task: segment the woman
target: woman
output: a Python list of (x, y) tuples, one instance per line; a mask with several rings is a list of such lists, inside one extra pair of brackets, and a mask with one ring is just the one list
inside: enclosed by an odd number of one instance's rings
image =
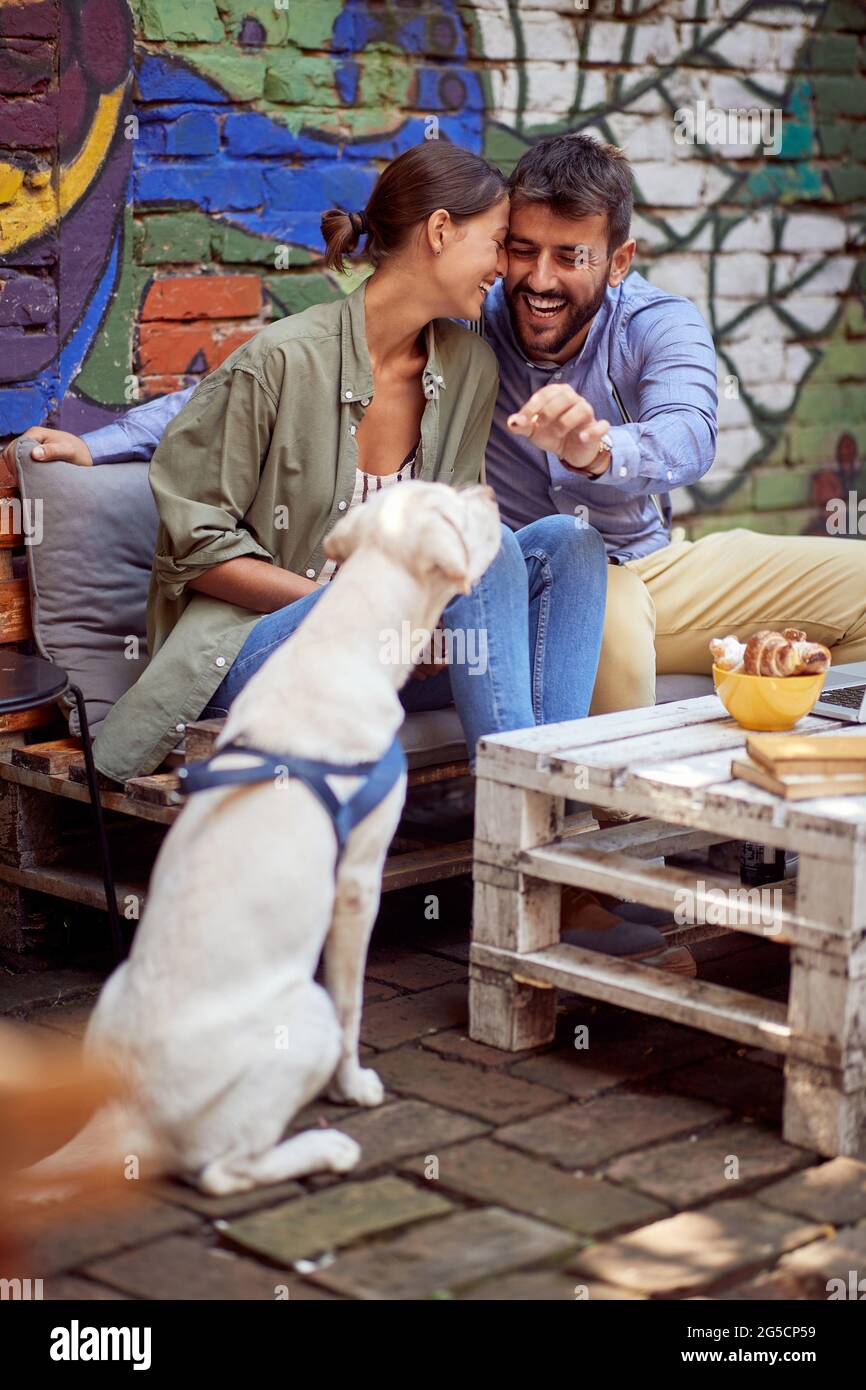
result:
[[(151, 665), (104, 722), (95, 747), (99, 767), (118, 779), (153, 770), (179, 740), (189, 719), (225, 711), (271, 650), (297, 628), (334, 574), (322, 551), (323, 539), (342, 514), (379, 490), (413, 477), (459, 485), (479, 480), (497, 387), (496, 358), (477, 335), (449, 320), (478, 318), (486, 292), (504, 270), (509, 204), (502, 175), (479, 157), (445, 142), (424, 142), (393, 161), (380, 177), (364, 212), (328, 211), (322, 219), (327, 265), (338, 269), (364, 238), (374, 273), (342, 302), (315, 306), (269, 326), (206, 377), (164, 435), (151, 464), (151, 482), (161, 518), (148, 612)], [(514, 534), (504, 529), (500, 553), (474, 591), (451, 602), (443, 618), (448, 629), (483, 637), (487, 666), (422, 667), (403, 693), (407, 710), (439, 708), (455, 700), (471, 750), (481, 735), (587, 714), (601, 641), (607, 569), (603, 543), (595, 531), (557, 514)], [(477, 652), (477, 642), (453, 642), (455, 649)]]

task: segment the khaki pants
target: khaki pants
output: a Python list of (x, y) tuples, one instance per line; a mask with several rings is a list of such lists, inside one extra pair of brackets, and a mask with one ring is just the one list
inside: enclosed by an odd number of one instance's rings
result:
[(733, 633), (742, 641), (761, 628), (801, 627), (810, 640), (821, 641), (833, 650), (833, 664), (866, 660), (866, 542), (849, 539), (769, 536), (743, 529), (712, 534), (695, 542), (679, 541), (623, 566), (609, 566), (605, 631), (591, 714), (654, 705), (656, 674), (711, 674), (710, 638)]

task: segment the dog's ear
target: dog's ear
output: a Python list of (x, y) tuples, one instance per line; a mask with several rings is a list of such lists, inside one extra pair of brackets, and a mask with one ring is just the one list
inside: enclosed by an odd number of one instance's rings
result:
[(356, 548), (362, 538), (365, 518), (365, 507), (359, 506), (350, 510), (337, 524), (325, 539), (324, 550), (326, 557), (342, 564)]
[(433, 512), (425, 526), (418, 551), (418, 560), (425, 571), (438, 570), (453, 584), (456, 592), (467, 594), (471, 591), (469, 547), (457, 522), (438, 509)]

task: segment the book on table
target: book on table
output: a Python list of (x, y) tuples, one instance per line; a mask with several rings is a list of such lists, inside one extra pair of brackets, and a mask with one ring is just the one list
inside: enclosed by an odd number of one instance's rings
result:
[(866, 763), (861, 770), (823, 772), (781, 771), (774, 772), (746, 757), (732, 759), (731, 775), (789, 800), (804, 800), (818, 797), (856, 795), (866, 795)]
[(746, 739), (746, 751), (751, 761), (776, 776), (792, 774), (802, 776), (866, 775), (866, 725), (863, 735), (816, 735), (755, 734)]

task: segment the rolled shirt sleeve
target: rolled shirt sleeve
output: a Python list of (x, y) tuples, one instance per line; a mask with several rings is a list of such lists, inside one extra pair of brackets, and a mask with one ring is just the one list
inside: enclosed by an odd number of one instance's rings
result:
[(167, 598), (178, 598), (190, 581), (213, 566), (248, 554), (272, 563), (274, 557), (243, 523), (258, 491), (261, 468), (270, 448), (277, 403), (270, 387), (250, 368), (239, 365), (223, 380), (201, 386), (194, 399), (170, 424), (151, 462), (150, 480), (161, 521), (154, 566), (156, 581)]
[(717, 426), (716, 356), (712, 338), (698, 311), (686, 301), (679, 301), (677, 313), (667, 304), (662, 313), (654, 305), (634, 315), (631, 326), (639, 341), (634, 344), (639, 374), (637, 421), (611, 427), (612, 459), (610, 468), (602, 475), (603, 483), (630, 491), (663, 492), (698, 481), (710, 469), (715, 453)]
[(150, 461), (169, 423), (187, 403), (197, 387), (192, 386), (183, 390), (159, 397), (132, 408), (104, 427), (85, 433), (82, 437), (88, 448), (95, 465), (126, 461)]

